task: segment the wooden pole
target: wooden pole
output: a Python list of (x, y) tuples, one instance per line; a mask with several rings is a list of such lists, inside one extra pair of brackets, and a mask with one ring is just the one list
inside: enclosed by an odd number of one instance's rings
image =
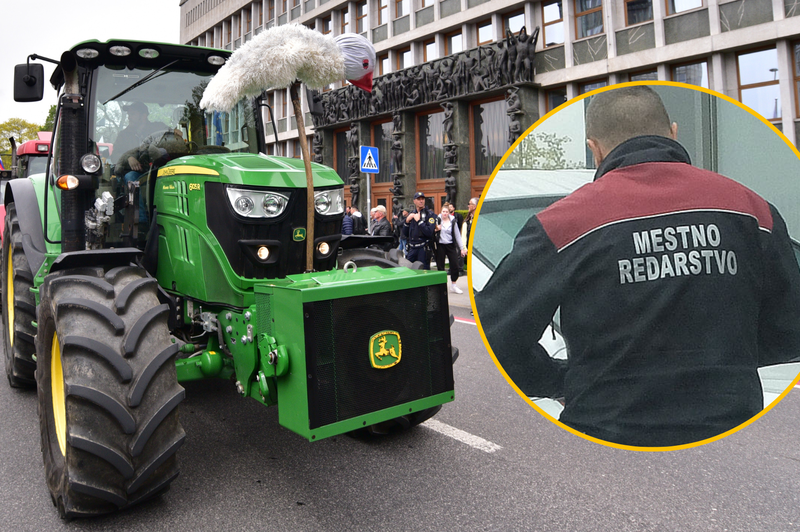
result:
[(297, 89), (301, 83), (297, 81), (290, 86), (290, 95), (294, 108), (302, 155), (305, 167), (307, 186), (307, 194), (306, 249), (306, 272), (313, 272), (314, 256), (314, 221), (315, 217), (313, 176), (310, 164), (311, 160), (306, 137), (302, 108)]

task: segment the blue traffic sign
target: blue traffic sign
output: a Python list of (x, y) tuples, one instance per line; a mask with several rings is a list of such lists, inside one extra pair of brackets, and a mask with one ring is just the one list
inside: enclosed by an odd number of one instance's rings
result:
[(364, 173), (379, 173), (379, 164), (378, 147), (362, 146), (360, 148), (360, 170)]

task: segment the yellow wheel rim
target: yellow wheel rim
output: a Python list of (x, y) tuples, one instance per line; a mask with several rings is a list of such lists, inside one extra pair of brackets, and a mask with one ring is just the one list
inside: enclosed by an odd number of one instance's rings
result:
[(61, 356), (58, 338), (55, 332), (53, 336), (51, 350), (51, 392), (52, 398), (55, 429), (58, 442), (62, 455), (66, 455), (66, 412), (63, 371), (61, 360)]
[[(14, 297), (13, 274), (13, 267), (12, 248), (9, 244), (7, 251), (8, 256), (7, 259), (7, 321), (6, 328), (11, 348), (14, 344)], [(7, 239), (10, 235), (6, 235)]]

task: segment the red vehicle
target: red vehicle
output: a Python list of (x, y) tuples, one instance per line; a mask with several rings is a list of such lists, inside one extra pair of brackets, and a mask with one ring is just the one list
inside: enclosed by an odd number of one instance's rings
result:
[(40, 173), (44, 173), (46, 169), (47, 158), (49, 154), (52, 135), (50, 132), (38, 132), (38, 139), (24, 142), (17, 147), (15, 160), (12, 163), (12, 170), (17, 170), (11, 175), (14, 177), (27, 177), (34, 174)]

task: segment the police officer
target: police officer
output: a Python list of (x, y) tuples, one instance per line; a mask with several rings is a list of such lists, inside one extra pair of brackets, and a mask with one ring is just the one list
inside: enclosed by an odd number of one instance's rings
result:
[[(483, 290), (475, 296), (476, 306), (488, 342), (507, 374), (529, 396), (563, 398), (565, 405), (559, 421), (578, 431), (606, 441), (635, 446), (673, 446), (715, 437), (749, 420), (763, 409), (763, 396), (757, 368), (797, 360), (800, 355), (800, 276), (785, 223), (775, 207), (742, 185), (716, 173), (693, 167), (658, 94), (644, 85), (610, 90), (595, 96), (586, 111), (586, 138), (598, 167), (594, 181), (529, 219)], [(538, 342), (558, 307), (569, 360), (553, 360)]]
[(407, 240), (407, 250), (406, 257), (410, 262), (421, 261), (424, 265), (424, 269), (429, 270), (431, 257), (430, 244), (435, 231), (436, 223), (436, 217), (435, 213), (425, 207), (425, 195), (421, 192), (415, 192), (414, 199), (415, 210), (406, 217), (403, 227), (402, 233), (402, 237)]

